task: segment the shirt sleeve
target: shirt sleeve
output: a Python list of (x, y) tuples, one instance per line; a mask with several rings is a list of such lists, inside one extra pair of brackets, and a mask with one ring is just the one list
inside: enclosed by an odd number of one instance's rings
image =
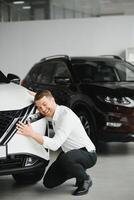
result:
[(73, 121), (71, 117), (71, 115), (67, 114), (66, 113), (64, 117), (62, 117), (62, 118), (55, 127), (55, 136), (52, 138), (46, 137), (48, 136), (43, 136), (44, 141), (43, 144), (44, 147), (49, 149), (53, 151), (54, 151), (58, 150), (67, 139), (71, 132), (72, 128)]

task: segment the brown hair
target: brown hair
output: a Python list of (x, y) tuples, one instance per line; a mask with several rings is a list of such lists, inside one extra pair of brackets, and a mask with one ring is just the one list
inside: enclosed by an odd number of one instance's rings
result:
[(44, 91), (37, 92), (34, 98), (34, 102), (39, 100), (45, 96), (48, 97), (53, 97), (52, 93), (50, 92), (52, 91), (46, 90), (42, 90)]

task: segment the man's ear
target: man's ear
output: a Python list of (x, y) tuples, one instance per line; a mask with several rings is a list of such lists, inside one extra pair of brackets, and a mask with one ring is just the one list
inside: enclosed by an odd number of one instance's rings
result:
[(28, 93), (34, 97), (34, 96), (37, 94), (33, 91), (28, 90)]

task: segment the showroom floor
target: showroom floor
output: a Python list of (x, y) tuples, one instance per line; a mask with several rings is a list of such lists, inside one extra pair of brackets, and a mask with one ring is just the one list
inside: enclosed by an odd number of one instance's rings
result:
[[(57, 200), (55, 199), (62, 200), (73, 200), (78, 199), (89, 200), (133, 200), (134, 198), (134, 143), (110, 143), (106, 146), (101, 147), (101, 153), (98, 154), (98, 160), (96, 166), (87, 171), (91, 176), (93, 180), (93, 185), (88, 194), (83, 196), (72, 196), (71, 194), (75, 188), (74, 185), (75, 181), (76, 180), (72, 179), (66, 182), (62, 185), (54, 189), (48, 190), (44, 188), (41, 181), (34, 185), (22, 186), (17, 185), (12, 178), (12, 176), (0, 176), (0, 199), (5, 200), (41, 200), (48, 199), (46, 200), (52, 199)], [(51, 160), (53, 161), (58, 154), (55, 152), (51, 152)]]

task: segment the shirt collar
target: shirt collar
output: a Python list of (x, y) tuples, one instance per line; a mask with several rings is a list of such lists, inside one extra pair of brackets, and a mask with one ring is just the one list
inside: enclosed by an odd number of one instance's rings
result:
[(56, 105), (56, 108), (53, 116), (52, 121), (57, 121), (57, 120), (60, 115), (60, 106), (58, 105)]

